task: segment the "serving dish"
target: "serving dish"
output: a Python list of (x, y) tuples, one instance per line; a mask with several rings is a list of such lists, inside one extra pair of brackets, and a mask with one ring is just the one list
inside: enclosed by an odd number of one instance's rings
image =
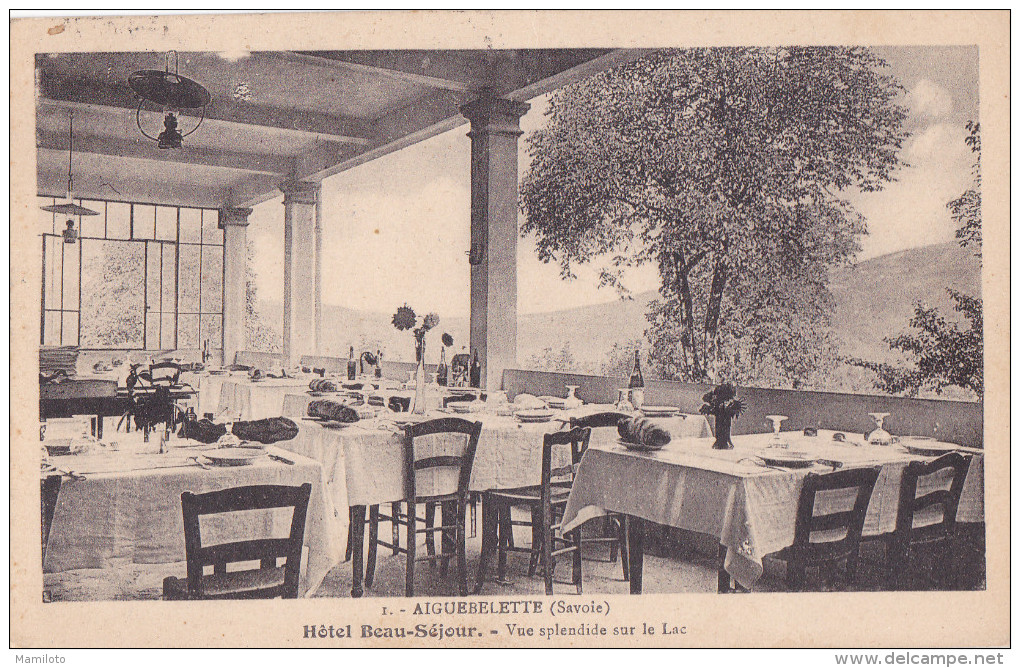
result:
[(812, 466), (816, 463), (816, 457), (806, 452), (773, 450), (761, 450), (757, 455), (768, 466), (777, 466), (791, 468), (804, 468)]
[(661, 450), (666, 444), (660, 445), (640, 443), (629, 441), (622, 438), (618, 438), (617, 443), (632, 451), (648, 452)]

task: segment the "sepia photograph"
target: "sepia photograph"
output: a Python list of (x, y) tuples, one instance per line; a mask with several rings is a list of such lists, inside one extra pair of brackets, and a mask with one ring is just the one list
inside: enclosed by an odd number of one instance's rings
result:
[[(1009, 642), (1008, 12), (720, 12), (329, 12), (318, 14), (12, 18), (12, 533), (25, 538), (12, 554), (12, 646), (771, 647), (1006, 646)], [(101, 620), (127, 616), (163, 625), (121, 638)], [(852, 610), (877, 610), (881, 622), (833, 633)], [(777, 631), (767, 611), (800, 622), (799, 633)], [(745, 629), (719, 633), (719, 615), (747, 620)], [(960, 621), (946, 632), (935, 610)], [(227, 620), (194, 629), (194, 618)]]

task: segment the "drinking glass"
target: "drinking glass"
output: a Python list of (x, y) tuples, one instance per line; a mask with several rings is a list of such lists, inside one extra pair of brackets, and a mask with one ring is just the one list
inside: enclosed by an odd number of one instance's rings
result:
[(773, 435), (768, 447), (781, 448), (787, 448), (788, 445), (780, 434), (781, 426), (782, 422), (789, 417), (782, 415), (769, 415), (765, 417), (772, 422)]
[(874, 412), (868, 414), (876, 422), (876, 428), (868, 437), (868, 443), (874, 445), (887, 446), (892, 443), (892, 437), (890, 433), (884, 429), (884, 419), (890, 415), (889, 413)]
[(618, 390), (619, 395), (616, 407), (620, 412), (630, 412), (634, 411), (634, 407), (629, 398), (630, 392), (630, 388), (623, 388)]

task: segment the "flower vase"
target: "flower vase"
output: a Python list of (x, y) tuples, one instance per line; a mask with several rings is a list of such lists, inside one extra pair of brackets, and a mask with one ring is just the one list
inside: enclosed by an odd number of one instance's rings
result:
[(418, 347), (417, 354), (418, 361), (415, 373), (415, 392), (411, 407), (411, 413), (421, 415), (426, 414), (425, 386), (426, 376), (424, 362), (424, 345)]
[(719, 414), (715, 416), (715, 441), (712, 447), (714, 449), (731, 449), (734, 447), (731, 439), (731, 416)]

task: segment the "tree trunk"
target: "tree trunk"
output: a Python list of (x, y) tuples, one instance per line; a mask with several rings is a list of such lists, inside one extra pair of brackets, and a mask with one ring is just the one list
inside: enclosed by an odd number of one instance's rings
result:
[(704, 379), (704, 372), (699, 357), (697, 347), (697, 341), (694, 330), (693, 301), (688, 275), (691, 268), (684, 261), (684, 256), (682, 251), (674, 253), (676, 277), (676, 288), (681, 300), (683, 326), (686, 333), (688, 343), (680, 342), (686, 352), (690, 353), (691, 360), (689, 380), (697, 381)]

